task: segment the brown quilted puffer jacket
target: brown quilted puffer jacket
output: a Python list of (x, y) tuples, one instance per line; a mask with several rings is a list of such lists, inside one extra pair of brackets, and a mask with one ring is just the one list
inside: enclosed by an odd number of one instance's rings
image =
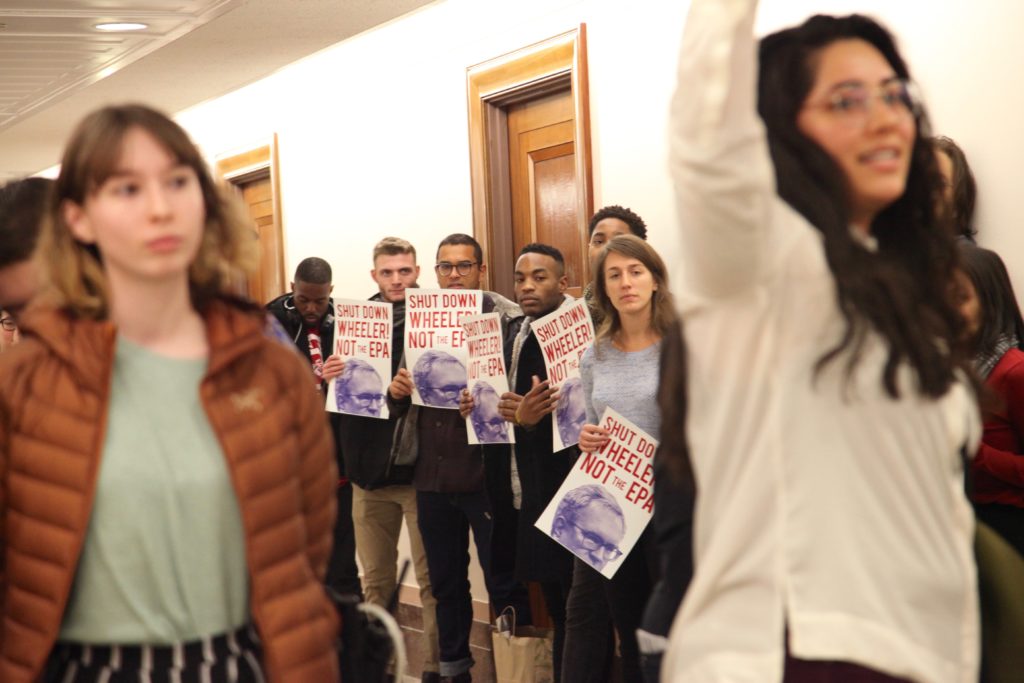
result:
[[(308, 365), (289, 347), (264, 335), (264, 317), (224, 302), (214, 302), (204, 314), (210, 349), (208, 369), (200, 388), (201, 401), (222, 446), (242, 512), (250, 581), (250, 611), (263, 643), (265, 668), (272, 683), (325, 683), (340, 679), (334, 647), (340, 624), (321, 585), (331, 545), (337, 475), (330, 434)], [(30, 311), (22, 322), (23, 342), (0, 357), (0, 601), (0, 682), (32, 683), (40, 674), (57, 637), (89, 520), (105, 432), (116, 330), (111, 323), (74, 319), (56, 311)]]

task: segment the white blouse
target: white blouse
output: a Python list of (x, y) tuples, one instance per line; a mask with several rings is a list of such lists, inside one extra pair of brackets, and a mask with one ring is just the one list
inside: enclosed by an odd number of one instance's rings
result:
[(694, 535), (696, 572), (672, 630), (662, 681), (763, 683), (782, 680), (786, 629), (790, 652), (798, 658), (848, 661), (895, 676), (931, 683), (977, 681), (979, 632), (972, 546), (974, 519), (963, 491), (961, 446), (973, 452), (981, 433), (977, 407), (968, 387), (958, 382), (938, 401), (918, 395), (910, 368), (899, 370), (900, 400), (890, 399), (880, 383), (887, 350), (881, 338), (871, 334), (852, 380), (845, 382), (845, 357), (831, 363), (815, 378), (815, 362), (838, 341), (844, 326), (820, 233), (777, 196), (764, 128), (756, 113), (756, 44), (752, 34), (757, 0), (693, 0), (685, 30), (671, 120), (671, 161), (679, 211), (678, 252), (682, 271), (676, 280), (690, 354), (688, 430), (698, 488)]

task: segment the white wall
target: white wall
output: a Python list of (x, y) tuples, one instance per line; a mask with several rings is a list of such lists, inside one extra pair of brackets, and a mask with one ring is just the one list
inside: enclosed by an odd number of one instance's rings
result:
[[(638, 211), (650, 225), (652, 243), (659, 247), (675, 218), (665, 159), (666, 104), (673, 87), (676, 52), (687, 3), (661, 0), (447, 0), (335, 46), (241, 90), (181, 113), (179, 119), (212, 158), (278, 133), (288, 273), (304, 256), (321, 255), (334, 265), (336, 296), (363, 297), (375, 291), (369, 277), (371, 245), (388, 233), (407, 238), (420, 249), (424, 286), (435, 285), (430, 267), (436, 242), (452, 231), (472, 231), (465, 70), (469, 66), (587, 23), (596, 206), (617, 202)], [(938, 0), (929, 4), (886, 0), (764, 0), (758, 24), (761, 33), (798, 21), (814, 12), (873, 14), (896, 31), (914, 73), (925, 91), (936, 132), (954, 137), (967, 152), (979, 181), (981, 242), (1000, 251), (1024, 292), (1024, 240), (1016, 229), (1017, 164), (1024, 150), (1015, 119), (1024, 109), (1024, 91), (1016, 86), (1024, 58), (1024, 47), (1016, 39), (1024, 22), (1024, 4), (1002, 0)], [(475, 580), (474, 595), (486, 599), (480, 580)]]
[[(466, 67), (573, 28), (581, 22), (588, 23), (595, 188), (598, 204), (606, 199), (635, 207), (653, 227), (671, 222), (669, 192), (662, 153), (666, 102), (671, 86), (671, 68), (684, 9), (657, 9), (657, 17), (622, 10), (620, 2), (585, 0), (527, 0), (515, 3), (492, 0), (449, 0), (347, 41), (228, 96), (192, 108), (177, 117), (211, 157), (244, 146), (273, 132), (278, 132), (288, 271), (309, 254), (327, 258), (336, 269), (335, 292), (362, 297), (374, 291), (368, 275), (372, 245), (388, 233), (410, 239), (421, 252), (421, 262), (430, 265), (437, 242), (452, 231), (472, 232), (466, 93)], [(422, 284), (434, 285), (433, 274), (425, 271)]]

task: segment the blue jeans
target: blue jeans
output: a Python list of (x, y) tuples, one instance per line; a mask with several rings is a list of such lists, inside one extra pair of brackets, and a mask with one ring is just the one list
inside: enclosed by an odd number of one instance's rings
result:
[(468, 573), (469, 561), (469, 531), (471, 527), (491, 604), (497, 614), (507, 606), (515, 607), (520, 623), (530, 623), (528, 594), (524, 586), (512, 578), (511, 573), (496, 575), (492, 572), (490, 564), (492, 529), (492, 515), (486, 492), (460, 493), (442, 493), (419, 491), (417, 495), (418, 523), (426, 554), (433, 594), (437, 602), (436, 608), (440, 654), (440, 672), (442, 676), (454, 676), (469, 670), (474, 662), (470, 653), (469, 640), (473, 617)]

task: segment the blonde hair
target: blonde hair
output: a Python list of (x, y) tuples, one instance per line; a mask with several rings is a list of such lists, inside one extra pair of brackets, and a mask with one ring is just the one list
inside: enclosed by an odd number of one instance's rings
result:
[(391, 255), (411, 254), (415, 263), (416, 257), (416, 251), (413, 245), (406, 240), (395, 237), (385, 237), (376, 244), (373, 250), (373, 261), (375, 264), (378, 257), (384, 255), (393, 256)]
[(668, 287), (667, 269), (662, 259), (646, 241), (632, 234), (618, 235), (608, 242), (601, 251), (595, 265), (594, 302), (602, 317), (602, 321), (597, 331), (597, 341), (613, 339), (621, 328), (621, 320), (608, 295), (605, 280), (604, 267), (608, 254), (614, 253), (639, 260), (651, 274), (657, 289), (652, 293), (651, 308), (652, 306), (651, 326), (660, 336), (664, 336), (676, 320), (672, 297)]
[(222, 295), (233, 295), (240, 278), (253, 270), (256, 255), (251, 223), (240, 207), (238, 199), (225, 188), (216, 186), (199, 151), (182, 128), (162, 113), (141, 105), (108, 106), (92, 113), (79, 123), (65, 149), (60, 171), (45, 218), (36, 257), (47, 283), (46, 295), (50, 303), (81, 317), (101, 319), (108, 315), (110, 294), (101, 254), (95, 245), (83, 243), (75, 238), (64, 218), (64, 210), (68, 201), (81, 206), (116, 172), (126, 134), (135, 128), (149, 134), (181, 164), (192, 169), (197, 176), (204, 202), (205, 220), (203, 235), (197, 255), (189, 267), (188, 280), (193, 307), (200, 311), (212, 300)]

